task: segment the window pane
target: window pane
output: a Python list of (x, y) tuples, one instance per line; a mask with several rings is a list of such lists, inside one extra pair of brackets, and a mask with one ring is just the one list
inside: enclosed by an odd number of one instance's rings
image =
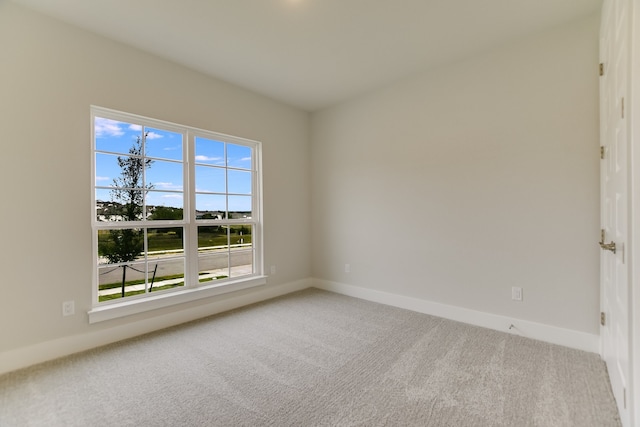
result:
[(198, 249), (200, 254), (208, 254), (215, 250), (228, 247), (228, 226), (200, 226), (198, 229)]
[(218, 195), (196, 194), (196, 219), (226, 219), (226, 197), (222, 195)]
[(253, 225), (237, 225), (235, 226), (230, 226), (229, 234), (230, 246), (230, 277), (236, 277), (253, 274), (253, 256), (252, 233)]
[(195, 166), (196, 184), (196, 191), (201, 192), (225, 193), (226, 191), (225, 169), (223, 168), (200, 166)]
[(170, 162), (158, 160), (152, 160), (149, 164), (146, 171), (146, 182), (147, 188), (151, 188), (155, 190), (160, 190), (183, 191), (183, 167), (182, 163)]
[(131, 262), (138, 259), (142, 254), (144, 250), (144, 233), (142, 229), (136, 228), (124, 228), (126, 229), (97, 230), (98, 250), (98, 265)]
[(118, 157), (120, 156), (106, 154), (96, 153), (95, 182), (96, 186), (105, 187), (114, 187), (114, 179), (121, 175), (121, 169), (118, 164)]
[(251, 169), (252, 163), (252, 151), (251, 147), (244, 146), (233, 144), (227, 144), (227, 166), (236, 168)]
[[(182, 218), (183, 200), (183, 193), (177, 192), (172, 192), (154, 191), (152, 190), (147, 192), (146, 197), (146, 204), (152, 208), (151, 211), (158, 207), (165, 207), (179, 210), (180, 216)], [(181, 219), (172, 217), (173, 218), (154, 218), (157, 219)]]
[(145, 129), (146, 133), (146, 138), (145, 155), (151, 157), (178, 160), (182, 160), (183, 147), (182, 134), (165, 130), (146, 127)]
[(185, 265), (184, 258), (176, 258), (178, 259), (165, 260), (159, 259), (148, 264), (148, 288), (150, 292), (158, 291), (182, 287), (184, 286), (184, 271)]
[(96, 193), (97, 201), (103, 202), (101, 208), (105, 207), (103, 203), (110, 202), (109, 212), (98, 211), (98, 219), (105, 221), (127, 221), (140, 220), (142, 215), (143, 191), (132, 190), (136, 188), (143, 188), (142, 175), (143, 159), (136, 157), (108, 155), (96, 153), (96, 186), (112, 188), (108, 190), (98, 188)]
[(225, 166), (224, 143), (200, 137), (195, 137), (195, 160), (197, 163), (221, 166)]
[(110, 203), (110, 190), (108, 189), (96, 189), (96, 202), (99, 202)]
[(122, 189), (135, 188), (143, 188), (143, 159), (138, 157), (120, 156), (96, 153), (96, 186), (103, 187), (109, 187)]
[(203, 283), (229, 277), (228, 226), (202, 226), (198, 228), (198, 261), (199, 283)]
[[(114, 189), (107, 192), (110, 196), (111, 201), (102, 201), (96, 202), (97, 214), (97, 220), (106, 222), (127, 221), (140, 221), (143, 217), (142, 201), (143, 197), (143, 191), (126, 190), (128, 191)], [(118, 194), (118, 198), (113, 196), (114, 192)], [(106, 193), (100, 192), (104, 195)]]
[(181, 220), (184, 218), (183, 211), (183, 193), (177, 192), (170, 192), (154, 191), (152, 190), (147, 192), (146, 197), (146, 201), (147, 213), (146, 218), (149, 220)]
[(184, 217), (182, 203), (182, 194), (170, 193), (149, 192), (147, 202), (147, 213), (148, 211), (147, 220), (182, 220)]
[(202, 256), (199, 256), (198, 261), (198, 267), (199, 271), (198, 276), (198, 280), (199, 284), (206, 284), (213, 281), (228, 278), (230, 273), (228, 265), (229, 255), (226, 251), (220, 253)]
[(116, 221), (121, 209), (120, 205), (110, 201), (111, 199), (110, 190), (106, 189), (96, 189), (96, 217), (98, 221)]
[(252, 173), (248, 171), (229, 170), (228, 173), (228, 192), (234, 194), (252, 194)]
[(99, 295), (103, 295), (113, 293), (121, 293), (121, 289), (123, 269), (122, 266), (105, 265), (98, 268)]
[(141, 141), (142, 133), (142, 126), (99, 117), (95, 117), (94, 125), (95, 137), (95, 144), (96, 150), (107, 151), (125, 154), (128, 153), (132, 146), (137, 141)]
[(99, 281), (98, 297), (99, 302), (122, 298), (124, 292), (125, 297), (142, 294), (146, 292), (145, 276), (146, 272), (144, 263), (133, 263), (117, 266), (105, 266), (98, 269)]
[(231, 245), (238, 245), (246, 248), (251, 247), (252, 239), (252, 225), (235, 225), (229, 227), (229, 241)]
[(237, 277), (249, 275), (253, 274), (253, 250), (234, 250), (232, 249), (230, 253), (230, 277)]
[(229, 219), (247, 219), (252, 217), (251, 205), (252, 205), (252, 196), (228, 196), (229, 204)]
[(147, 230), (148, 248), (148, 259), (157, 258), (165, 258), (169, 256), (184, 255), (184, 248), (183, 237), (184, 233), (182, 227), (171, 227), (169, 228), (150, 228)]

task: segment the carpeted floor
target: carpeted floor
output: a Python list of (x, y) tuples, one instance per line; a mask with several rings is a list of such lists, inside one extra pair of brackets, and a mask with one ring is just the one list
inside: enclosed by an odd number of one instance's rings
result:
[(0, 376), (0, 426), (421, 426), (620, 426), (604, 364), (596, 355), (314, 289), (309, 289), (231, 312)]

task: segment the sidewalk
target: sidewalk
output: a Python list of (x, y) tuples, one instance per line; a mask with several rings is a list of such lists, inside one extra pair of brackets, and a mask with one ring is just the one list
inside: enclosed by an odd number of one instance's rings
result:
[[(199, 275), (199, 280), (207, 279), (210, 278), (214, 280), (200, 283), (204, 284), (215, 283), (216, 277), (223, 276), (228, 276), (229, 273), (227, 268), (223, 268), (221, 269), (209, 270)], [(232, 277), (237, 277), (251, 274), (253, 271), (252, 264), (242, 265), (232, 267)], [(176, 284), (184, 282), (184, 278), (177, 278), (175, 279), (163, 280), (154, 282), (153, 287), (156, 288), (162, 286)], [(122, 290), (123, 289), (120, 287), (108, 289), (98, 291), (98, 296), (117, 294), (121, 294)], [(140, 284), (138, 285), (129, 285), (125, 287), (125, 292), (144, 290), (145, 288), (145, 284)]]

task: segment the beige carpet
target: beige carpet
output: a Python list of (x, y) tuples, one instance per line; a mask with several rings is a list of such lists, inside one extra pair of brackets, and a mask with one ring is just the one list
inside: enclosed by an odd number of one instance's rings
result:
[(410, 426), (619, 426), (618, 418), (603, 362), (595, 355), (318, 290), (310, 289), (249, 307), (1, 376), (0, 381), (0, 426)]

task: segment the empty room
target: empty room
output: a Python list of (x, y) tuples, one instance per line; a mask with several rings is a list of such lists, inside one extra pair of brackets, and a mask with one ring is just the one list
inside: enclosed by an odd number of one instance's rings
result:
[(640, 134), (640, 4), (635, 0), (238, 0), (186, 1), (0, 0), (0, 107), (3, 244), (0, 319), (0, 426), (214, 425), (229, 426), (640, 426), (640, 271), (639, 154), (634, 142)]

